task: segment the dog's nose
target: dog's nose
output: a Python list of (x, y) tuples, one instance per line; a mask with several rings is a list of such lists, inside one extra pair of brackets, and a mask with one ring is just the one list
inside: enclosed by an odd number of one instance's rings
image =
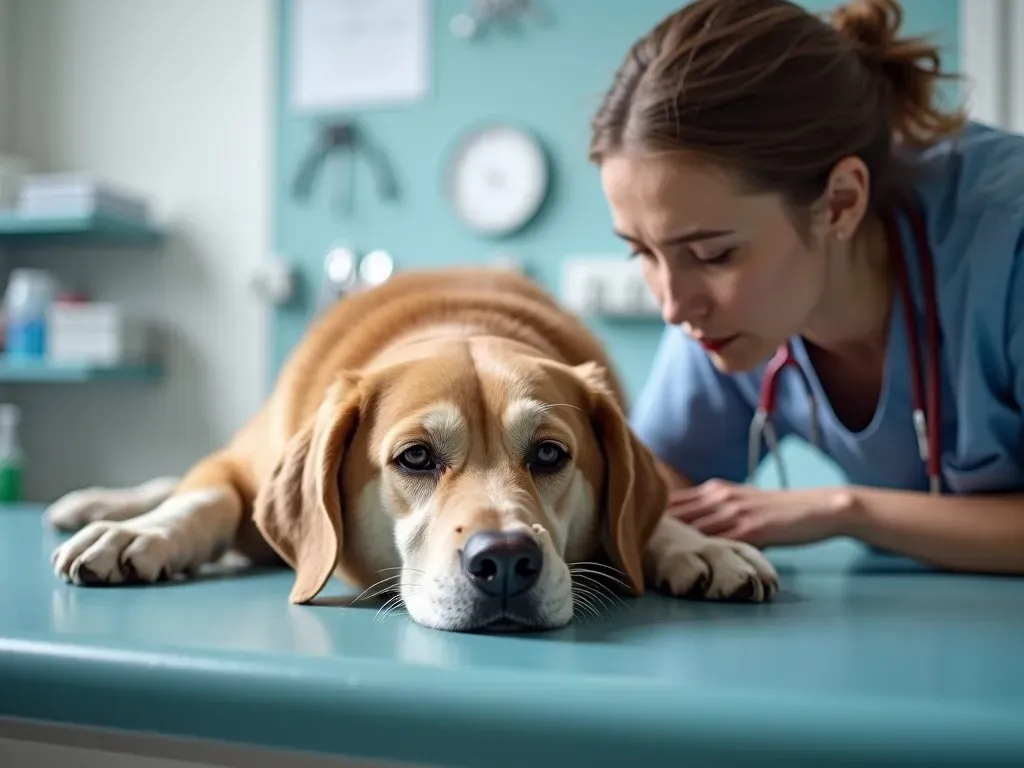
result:
[(543, 566), (543, 552), (536, 540), (527, 533), (515, 532), (483, 531), (475, 534), (467, 540), (460, 556), (462, 569), (471, 582), (487, 595), (498, 598), (514, 597), (527, 591), (536, 583)]

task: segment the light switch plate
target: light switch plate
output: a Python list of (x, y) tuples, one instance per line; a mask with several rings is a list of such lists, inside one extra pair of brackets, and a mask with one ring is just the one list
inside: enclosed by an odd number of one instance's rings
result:
[(570, 255), (562, 261), (560, 300), (569, 310), (581, 315), (628, 318), (660, 318), (660, 309), (644, 279), (640, 259), (628, 259), (622, 255)]

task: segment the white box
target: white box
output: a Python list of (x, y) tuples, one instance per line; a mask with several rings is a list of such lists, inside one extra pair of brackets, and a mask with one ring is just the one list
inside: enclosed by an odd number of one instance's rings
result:
[(35, 174), (25, 176), (21, 183), (17, 205), (19, 213), (25, 216), (79, 216), (105, 213), (120, 218), (142, 221), (148, 220), (149, 212), (148, 202), (141, 196), (121, 190), (81, 174)]
[(132, 364), (146, 361), (149, 355), (149, 332), (146, 324), (139, 318), (129, 316), (116, 304), (105, 302), (57, 303), (50, 310), (47, 329), (46, 352), (48, 360), (55, 363), (79, 362), (106, 365)]

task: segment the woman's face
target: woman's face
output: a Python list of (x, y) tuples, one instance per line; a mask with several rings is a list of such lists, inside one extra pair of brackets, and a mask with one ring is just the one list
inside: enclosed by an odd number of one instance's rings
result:
[(819, 233), (811, 232), (811, 246), (802, 239), (778, 196), (743, 194), (729, 177), (705, 166), (649, 156), (622, 154), (606, 158), (601, 167), (602, 183), (616, 231), (642, 261), (646, 281), (660, 305), (665, 323), (683, 326), (692, 337), (700, 341), (720, 370), (731, 372), (749, 370), (767, 359), (782, 341), (799, 332), (816, 308), (824, 289), (827, 264)]

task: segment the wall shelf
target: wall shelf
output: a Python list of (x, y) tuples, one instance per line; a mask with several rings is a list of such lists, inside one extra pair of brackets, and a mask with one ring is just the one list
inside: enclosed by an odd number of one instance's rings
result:
[(161, 377), (161, 367), (152, 363), (107, 366), (87, 363), (51, 363), (45, 360), (37, 361), (8, 359), (0, 355), (0, 384), (13, 383), (81, 383), (95, 381), (138, 381), (155, 380)]
[(57, 244), (152, 245), (163, 240), (165, 233), (149, 224), (125, 219), (101, 213), (54, 217), (23, 215), (15, 211), (0, 211), (0, 246), (6, 243), (48, 246)]

